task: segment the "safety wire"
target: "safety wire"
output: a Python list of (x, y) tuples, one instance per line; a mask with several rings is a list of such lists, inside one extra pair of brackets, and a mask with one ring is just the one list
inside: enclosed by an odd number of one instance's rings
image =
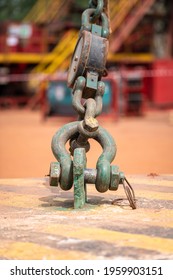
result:
[[(122, 181), (122, 182), (124, 189), (126, 195), (130, 205), (132, 209), (136, 209), (136, 200), (134, 191), (132, 187), (126, 178), (125, 176), (123, 180)], [(124, 183), (126, 182), (127, 184)]]

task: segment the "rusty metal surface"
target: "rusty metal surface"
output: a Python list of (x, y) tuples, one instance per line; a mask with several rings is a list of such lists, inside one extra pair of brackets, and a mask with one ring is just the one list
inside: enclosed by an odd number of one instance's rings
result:
[(73, 210), (73, 190), (66, 192), (48, 186), (48, 179), (0, 179), (0, 250), (0, 259), (125, 259), (173, 259), (173, 175), (155, 176), (155, 173), (150, 176), (128, 176), (134, 187), (137, 199), (137, 208), (135, 211), (131, 209), (126, 198), (122, 187), (118, 193), (109, 191), (103, 194), (98, 193), (91, 184), (88, 188), (88, 206), (81, 210)]
[[(98, 192), (102, 193), (108, 191), (110, 187), (113, 190), (117, 190), (119, 184), (123, 184), (126, 195), (132, 209), (136, 209), (136, 201), (134, 192), (132, 187), (125, 177), (123, 172), (118, 172), (117, 167), (113, 168), (110, 165), (114, 159), (116, 154), (116, 145), (112, 136), (104, 129), (100, 127), (96, 117), (101, 113), (102, 107), (102, 99), (105, 89), (105, 84), (101, 80), (102, 76), (107, 75), (106, 64), (106, 60), (108, 52), (109, 22), (107, 13), (103, 12), (108, 9), (108, 5), (101, 0), (96, 3), (90, 1), (89, 8), (84, 11), (82, 15), (81, 28), (79, 34), (79, 38), (74, 51), (69, 68), (67, 78), (67, 85), (72, 88), (73, 97), (72, 102), (74, 108), (78, 114), (78, 122), (69, 123), (60, 128), (57, 133), (53, 136), (52, 143), (52, 151), (55, 157), (59, 162), (58, 167), (55, 163), (51, 163), (49, 175), (50, 177), (50, 186), (59, 186), (64, 190), (70, 190), (74, 185), (74, 208), (84, 208), (87, 201), (86, 189), (87, 189), (86, 183), (92, 183), (85, 180), (87, 176), (84, 175), (87, 161), (86, 152), (90, 149), (90, 145), (87, 139), (94, 139), (100, 143), (103, 149), (102, 153), (97, 160), (96, 171), (95, 185)], [(69, 139), (70, 145), (69, 154), (66, 150), (66, 144)], [(93, 177), (93, 174), (88, 178)]]

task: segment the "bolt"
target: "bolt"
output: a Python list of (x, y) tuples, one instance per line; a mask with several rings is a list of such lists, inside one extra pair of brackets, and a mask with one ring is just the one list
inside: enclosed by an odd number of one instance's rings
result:
[(78, 61), (78, 56), (75, 56), (74, 61)]
[(51, 162), (50, 166), (49, 179), (50, 186), (52, 186), (57, 187), (58, 185), (59, 180), (60, 176), (60, 163), (58, 162)]
[[(124, 174), (123, 173), (119, 171), (119, 167), (114, 165), (112, 166), (110, 166), (110, 177), (109, 190), (117, 191), (119, 185), (120, 184), (122, 179), (124, 178)], [(97, 173), (97, 169), (85, 169), (84, 172), (85, 183), (94, 184), (96, 183)]]
[(86, 152), (87, 153), (90, 149), (90, 145), (88, 141), (82, 142), (81, 140), (82, 136), (80, 134), (77, 139), (74, 139), (70, 141), (70, 146), (69, 150), (72, 156), (74, 154), (74, 150), (77, 148), (84, 148)]

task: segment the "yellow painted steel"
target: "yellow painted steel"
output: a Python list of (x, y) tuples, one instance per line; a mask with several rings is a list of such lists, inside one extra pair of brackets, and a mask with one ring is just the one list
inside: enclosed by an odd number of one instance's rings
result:
[[(0, 54), (0, 63), (32, 63), (30, 64), (35, 63), (34, 64), (38, 63), (38, 65), (34, 68), (33, 73), (39, 73), (43, 72), (47, 65), (51, 63), (57, 56), (58, 58), (58, 52), (53, 52), (45, 54), (27, 53), (14, 53), (4, 54)], [(113, 54), (109, 53), (108, 57), (108, 61), (121, 62), (133, 61), (131, 62), (139, 61), (149, 63), (153, 61), (155, 58), (152, 54), (144, 53), (135, 54), (133, 53), (128, 53), (124, 54), (124, 53)], [(64, 50), (65, 55), (64, 56), (64, 57), (72, 55), (71, 46), (69, 50)], [(62, 65), (62, 69), (61, 67), (60, 70), (65, 68), (66, 69), (63, 65), (69, 66), (68, 65), (68, 61), (64, 60), (61, 65)], [(75, 36), (75, 33), (73, 39), (72, 44), (76, 45), (75, 44), (77, 39), (77, 31)], [(58, 49), (59, 45), (55, 47)], [(63, 44), (65, 44), (64, 41)]]
[[(44, 72), (45, 67), (53, 61), (57, 55), (57, 54), (53, 53), (43, 54), (19, 53), (11, 53), (7, 55), (5, 54), (0, 54), (0, 63), (26, 63), (30, 64), (31, 63), (38, 64), (34, 69), (32, 73), (40, 73)], [(125, 53), (111, 54), (111, 52), (108, 56), (108, 61), (121, 62), (125, 62), (129, 61), (133, 62), (137, 61), (141, 62), (150, 63), (156, 58), (151, 54), (145, 53), (134, 54), (130, 53), (123, 54)], [(65, 60), (61, 62), (60, 70), (66, 70), (69, 64), (69, 60)], [(71, 52), (67, 53), (70, 57)], [(73, 43), (75, 44), (75, 39)]]
[(117, 52), (122, 44), (127, 39), (130, 34), (134, 29), (145, 14), (150, 8), (155, 1), (156, 0), (148, 0), (142, 1), (138, 0), (126, 1), (122, 0), (122, 4), (124, 4), (123, 8), (118, 10), (118, 11), (113, 10), (115, 14), (112, 14), (111, 20), (112, 36), (110, 42), (110, 48), (113, 53)]
[[(6, 53), (1, 53), (0, 56), (0, 63), (38, 63), (42, 60), (44, 55), (43, 54), (31, 53), (10, 53), (4, 54)], [(51, 56), (50, 54), (49, 60), (51, 60)]]
[(130, 0), (132, 1), (124, 0), (120, 0), (115, 2), (114, 0), (110, 0), (110, 16), (111, 26), (112, 32), (116, 32), (115, 31), (121, 24), (129, 12), (135, 5), (140, 0)]
[[(32, 63), (39, 64), (33, 69), (32, 73), (42, 73), (51, 74), (58, 70), (62, 71), (67, 69), (69, 63), (69, 59), (73, 52), (76, 42), (77, 42), (78, 32), (77, 30), (71, 30), (66, 32), (55, 47), (51, 53), (42, 54), (20, 53), (16, 53), (0, 54), (0, 63)], [(51, 21), (58, 14), (56, 13), (61, 13), (64, 5), (68, 5), (68, 1), (56, 1), (50, 0), (45, 3), (44, 1), (38, 0), (26, 17), (23, 21), (44, 21), (42, 22)], [(120, 26), (123, 20), (128, 13), (131, 9), (139, 1), (135, 0), (131, 1), (123, 0), (116, 1), (110, 0), (110, 8), (111, 28), (113, 32)], [(108, 58), (109, 61), (120, 62), (126, 62), (127, 60), (133, 62), (137, 61), (142, 62), (149, 63), (154, 60), (154, 56), (150, 54), (133, 54), (123, 53), (115, 54), (109, 53)]]
[[(145, 184), (147, 185), (149, 180), (150, 184), (150, 186), (153, 186), (158, 185), (164, 187), (171, 187), (171, 188), (173, 187), (173, 183), (172, 181), (164, 180), (160, 179), (160, 176), (158, 176), (158, 180), (157, 178), (156, 180), (157, 176), (155, 177), (154, 175), (153, 179), (151, 175), (150, 181), (148, 178), (141, 177), (143, 178), (140, 177), (132, 178), (131, 181), (132, 184), (140, 184), (144, 185)], [(171, 175), (167, 175), (170, 177), (171, 179)], [(172, 179), (173, 181), (173, 176)]]
[[(71, 1), (65, 0), (62, 1), (58, 0), (57, 1), (51, 0), (44, 1), (40, 0), (37, 0), (37, 1), (23, 20), (23, 21), (27, 22), (46, 23), (52, 21), (55, 17), (56, 16), (61, 13), (62, 14), (65, 9), (61, 9), (67, 4)], [(123, 20), (129, 11), (139, 0), (130, 0), (132, 1), (124, 0), (120, 0), (116, 1), (112, 0), (109, 0), (110, 6), (110, 13), (112, 24), (112, 29), (115, 30)]]
[(120, 186), (117, 192), (107, 192), (103, 194), (98, 193), (92, 185), (88, 185), (88, 192), (89, 204), (84, 210), (73, 210), (73, 191), (65, 192), (57, 188), (50, 188), (48, 184), (48, 179), (0, 179), (0, 210), (1, 214), (0, 219), (0, 258), (11, 259), (108, 259), (114, 258), (147, 259), (173, 259), (173, 175), (161, 175), (159, 176), (128, 176), (129, 180), (133, 186), (137, 197), (137, 209), (133, 210), (129, 207), (122, 187)]
[[(69, 31), (71, 32), (67, 32), (59, 42), (55, 48), (52, 52), (53, 56), (52, 57), (52, 61), (50, 65), (46, 65), (47, 58), (45, 57), (36, 68), (34, 68), (33, 72), (35, 73), (44, 72), (48, 74), (50, 74), (58, 70), (66, 70), (67, 62), (68, 64), (67, 59), (72, 55), (77, 39), (77, 30), (75, 35), (74, 33), (73, 35), (74, 31)], [(110, 2), (110, 9), (111, 25), (112, 31), (116, 31), (115, 30), (121, 23), (126, 15), (132, 7), (138, 1), (136, 0), (130, 1), (130, 2), (126, 0), (121, 0), (117, 2), (111, 1)], [(111, 55), (110, 58), (112, 57)]]
[(60, 53), (60, 50), (57, 54), (55, 60), (46, 68), (45, 72), (48, 73), (53, 73), (57, 70), (59, 69), (66, 59), (70, 57), (73, 52), (78, 36), (78, 32), (74, 32), (70, 37), (70, 42), (66, 37), (66, 42), (68, 43), (64, 44), (64, 48), (63, 48)]
[(41, 0), (37, 0), (37, 1), (23, 20), (24, 22), (41, 23), (50, 23), (57, 15), (57, 18), (59, 14), (64, 15), (64, 14), (66, 11), (63, 7), (69, 4), (69, 0), (55, 0), (57, 1), (51, 0), (47, 0), (45, 1)]
[(32, 70), (32, 73), (40, 73), (42, 72), (51, 74), (57, 70), (59, 70), (58, 68), (66, 59), (72, 52), (75, 46), (76, 40), (77, 40), (78, 32), (74, 30), (69, 30), (71, 31), (66, 32), (63, 37), (51, 53), (51, 56), (49, 56), (49, 54), (45, 55), (38, 65)]
[[(33, 195), (29, 195), (28, 193), (27, 197), (25, 194), (21, 195), (23, 194), (6, 193), (2, 193), (1, 199), (2, 197), (1, 205), (9, 206), (12, 205), (14, 207), (21, 207), (25, 208), (30, 207), (35, 207), (39, 205), (39, 195), (35, 196)], [(25, 204), (23, 203), (25, 200)]]
[[(67, 68), (64, 69), (64, 65), (66, 68), (69, 63), (68, 59), (74, 50), (78, 35), (78, 32), (75, 30), (70, 30), (65, 33), (63, 37), (51, 53), (44, 56), (38, 65), (33, 69), (31, 73), (33, 74), (38, 73), (42, 73), (50, 75), (57, 71), (59, 71), (66, 70)], [(29, 86), (32, 88), (36, 88), (39, 86), (40, 82), (37, 78), (35, 80), (34, 78), (29, 81)]]
[(126, 62), (124, 63), (131, 62), (136, 62), (134, 61), (140, 62), (149, 63), (153, 62), (155, 58), (153, 54), (147, 53), (137, 53), (139, 54), (131, 53), (116, 53), (118, 54), (109, 53), (108, 56), (108, 61), (117, 62)]
[[(76, 251), (66, 251), (64, 252), (61, 250), (50, 248), (48, 246), (44, 246), (30, 242), (15, 242), (3, 241), (3, 245), (4, 246), (0, 245), (0, 254), (1, 256), (5, 255), (7, 259), (16, 259), (16, 255), (18, 260), (30, 260), (34, 258), (34, 260), (51, 260), (55, 259), (62, 260), (78, 260), (78, 257), (80, 252)], [(87, 254), (83, 254), (83, 259), (92, 259), (96, 257), (89, 253)]]
[(149, 236), (142, 234), (131, 234), (118, 231), (114, 231), (108, 230), (92, 227), (91, 228), (85, 227), (80, 227), (76, 226), (74, 229), (73, 225), (68, 225), (68, 226), (60, 224), (50, 226), (46, 227), (45, 228), (44, 232), (52, 233), (53, 234), (57, 233), (64, 236), (64, 235), (69, 238), (73, 238), (85, 240), (103, 241), (107, 240), (111, 243), (118, 243), (119, 246), (138, 248), (150, 250), (154, 250), (165, 253), (169, 253), (173, 254), (173, 239), (166, 239), (165, 238), (164, 243), (162, 238), (155, 237)]
[[(1, 205), (8, 206), (12, 205), (16, 207), (20, 207), (24, 208), (31, 207), (35, 207), (39, 205), (39, 193), (38, 191), (36, 195), (27, 194), (27, 196), (24, 194), (12, 193), (8, 192), (10, 193), (3, 192), (5, 193), (1, 193)], [(155, 192), (151, 191), (139, 190), (138, 193), (138, 198), (142, 198), (144, 197), (148, 199), (152, 199), (154, 196), (155, 201), (159, 200), (164, 199), (162, 200), (172, 201), (173, 199), (173, 195), (171, 195), (172, 193)], [(172, 218), (173, 220), (173, 211), (170, 210), (169, 214)], [(123, 190), (118, 192), (120, 193), (123, 197)], [(23, 203), (25, 200), (25, 204)]]

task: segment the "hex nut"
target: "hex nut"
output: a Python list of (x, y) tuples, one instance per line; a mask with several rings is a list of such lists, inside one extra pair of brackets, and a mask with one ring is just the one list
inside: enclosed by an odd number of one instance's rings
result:
[(49, 182), (50, 186), (52, 186), (57, 187), (59, 182), (61, 168), (60, 170), (60, 163), (58, 162), (51, 162), (50, 167), (49, 178)]
[(85, 118), (84, 123), (84, 128), (88, 131), (92, 131), (90, 132), (95, 131), (97, 130), (99, 125), (98, 122), (94, 117), (90, 116), (90, 117)]
[(119, 167), (115, 165), (111, 166), (111, 174), (110, 183), (109, 190), (117, 191), (115, 190), (117, 190), (119, 185), (120, 177)]

